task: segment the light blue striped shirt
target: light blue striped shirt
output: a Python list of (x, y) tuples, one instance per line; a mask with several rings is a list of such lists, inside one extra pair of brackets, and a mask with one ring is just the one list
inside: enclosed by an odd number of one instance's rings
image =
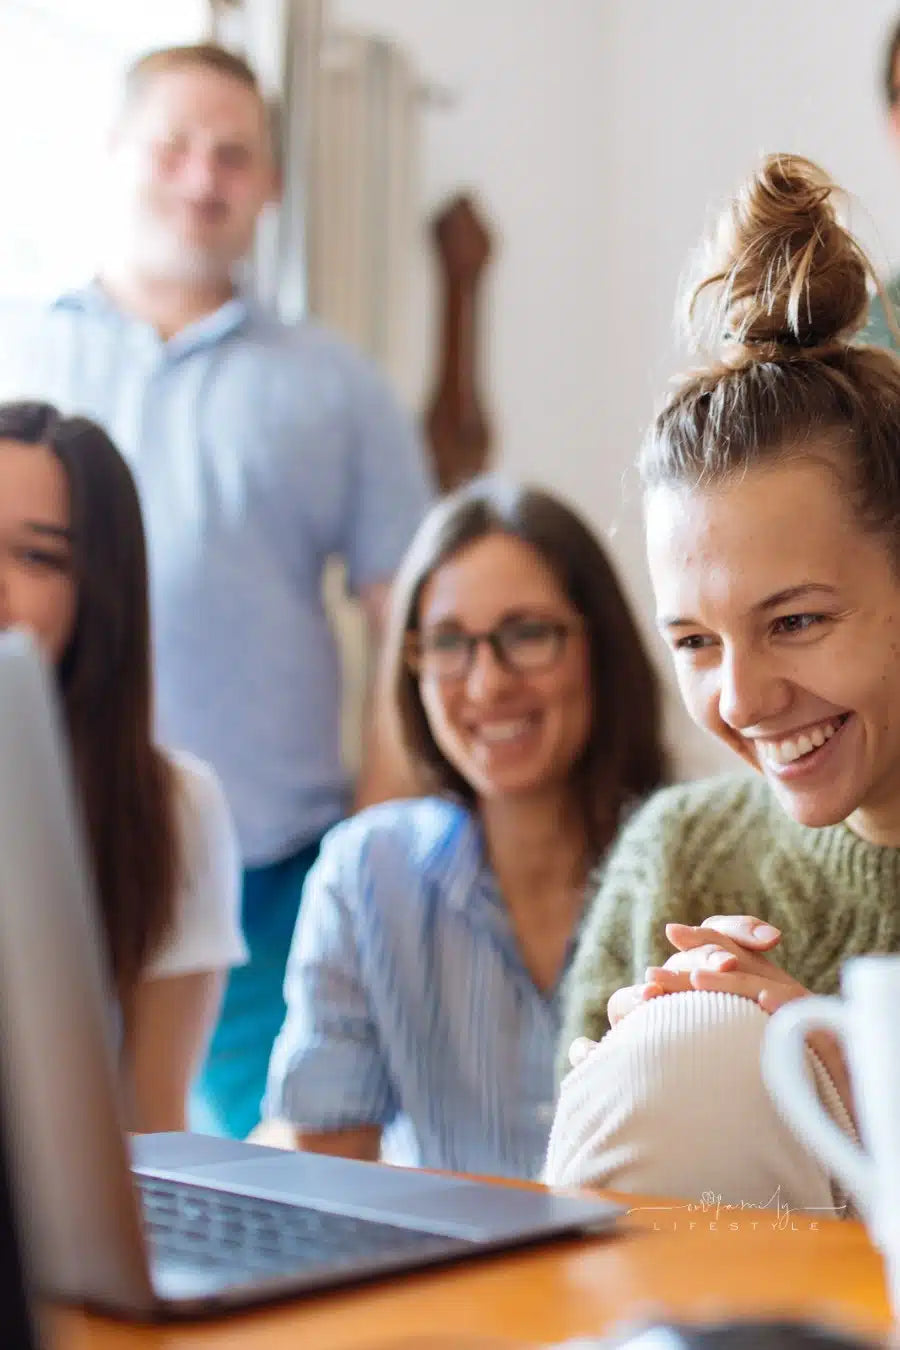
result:
[(246, 298), (238, 297), (164, 342), (151, 326), (121, 312), (97, 284), (45, 306), (0, 308), (0, 398), (38, 397), (100, 421), (128, 459), (140, 491), (149, 546), (160, 739), (211, 763), (222, 781), (237, 827), (245, 863), (259, 864), (287, 855), (331, 827), (344, 811), (347, 786), (340, 754), (341, 666), (321, 593), (323, 567), (332, 554), (344, 557), (352, 591), (391, 577), (429, 502), (430, 483), (416, 435), (375, 368), (340, 339), (311, 322), (287, 326)]
[(392, 1160), (423, 1166), (519, 1177), (535, 1177), (542, 1167), (554, 1106), (554, 1066), (561, 1018), (560, 989), (547, 996), (538, 990), (522, 960), (508, 913), (486, 859), (480, 825), (469, 812), (445, 800), (430, 798), (378, 805), (339, 825), (326, 837), (319, 860), (307, 880), (286, 977), (287, 1018), (273, 1050), (264, 1115), (279, 1116), (318, 1131), (373, 1124), (389, 1127), (404, 1146), (392, 1149)]

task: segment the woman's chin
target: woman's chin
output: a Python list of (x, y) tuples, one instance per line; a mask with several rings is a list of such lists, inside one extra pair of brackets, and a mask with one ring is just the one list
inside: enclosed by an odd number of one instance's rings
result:
[(821, 829), (841, 823), (857, 808), (858, 802), (854, 794), (832, 790), (806, 791), (796, 789), (766, 775), (768, 781), (785, 813), (798, 823), (808, 828)]

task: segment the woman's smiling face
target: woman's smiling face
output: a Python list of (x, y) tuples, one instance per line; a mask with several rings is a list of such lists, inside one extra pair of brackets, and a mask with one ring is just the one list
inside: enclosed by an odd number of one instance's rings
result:
[(53, 663), (61, 658), (73, 633), (77, 603), (77, 588), (73, 573), (72, 540), (68, 484), (61, 462), (48, 447), (0, 439), (0, 630), (17, 624), (29, 628)]
[(647, 499), (647, 544), (660, 628), (672, 652), (680, 690), (691, 716), (766, 776), (787, 813), (808, 826), (822, 826), (848, 819), (858, 833), (876, 842), (900, 844), (900, 575), (885, 538), (863, 529), (856, 518), (834, 453), (823, 447), (821, 455), (780, 459), (706, 487), (654, 487)]

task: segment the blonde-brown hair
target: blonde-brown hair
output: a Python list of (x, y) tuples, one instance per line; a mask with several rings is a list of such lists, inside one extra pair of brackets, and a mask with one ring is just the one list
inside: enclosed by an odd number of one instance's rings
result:
[(125, 116), (138, 104), (155, 79), (161, 75), (184, 70), (206, 70), (235, 81), (253, 94), (259, 103), (267, 149), (277, 170), (281, 170), (281, 123), (280, 110), (276, 102), (267, 99), (252, 67), (239, 55), (212, 41), (161, 48), (147, 52), (131, 64), (124, 73), (121, 112)]
[(203, 69), (212, 71), (238, 82), (258, 96), (262, 104), (262, 95), (256, 75), (250, 66), (242, 57), (215, 43), (205, 42), (166, 47), (149, 51), (133, 62), (125, 72), (124, 83), (125, 105), (129, 105), (138, 100), (153, 79), (162, 74), (185, 69)]
[(720, 221), (705, 276), (689, 293), (688, 313), (694, 339), (716, 355), (680, 383), (656, 418), (641, 450), (640, 469), (645, 486), (707, 484), (784, 455), (836, 451), (856, 510), (865, 527), (886, 532), (900, 545), (900, 364), (891, 353), (855, 341), (868, 313), (868, 279), (877, 280), (861, 247), (839, 221), (835, 206), (838, 189), (818, 166), (798, 156), (768, 156), (734, 198)]

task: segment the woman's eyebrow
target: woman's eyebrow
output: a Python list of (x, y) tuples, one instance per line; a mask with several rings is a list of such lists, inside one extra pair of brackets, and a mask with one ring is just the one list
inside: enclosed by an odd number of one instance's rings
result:
[(34, 533), (66, 541), (71, 543), (73, 539), (73, 533), (70, 528), (46, 522), (27, 520), (23, 522), (25, 528)]
[[(766, 612), (795, 600), (803, 598), (815, 593), (833, 596), (837, 595), (837, 588), (825, 583), (806, 582), (786, 588), (773, 593), (753, 606), (755, 612)], [(680, 629), (702, 626), (697, 620), (684, 617), (662, 615), (657, 620), (658, 629)]]
[(754, 607), (758, 610), (763, 612), (815, 593), (823, 593), (833, 596), (838, 593), (834, 586), (823, 583), (811, 582), (805, 582), (798, 585), (786, 588), (770, 595)]

